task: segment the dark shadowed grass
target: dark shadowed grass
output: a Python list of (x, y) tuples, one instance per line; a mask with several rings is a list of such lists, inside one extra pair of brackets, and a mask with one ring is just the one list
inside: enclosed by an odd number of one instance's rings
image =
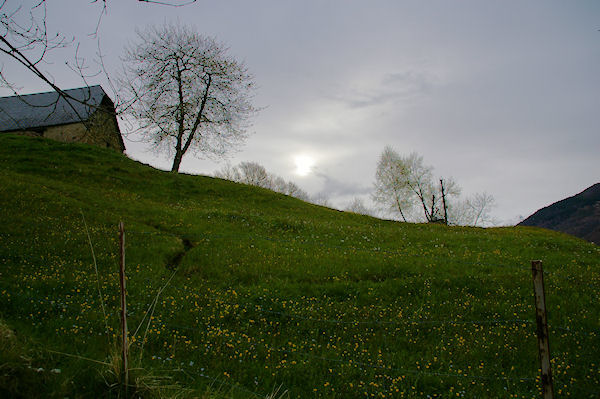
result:
[[(534, 228), (502, 228), (486, 229), (398, 223), (326, 209), (265, 190), (203, 176), (176, 175), (147, 167), (114, 152), (86, 146), (4, 135), (0, 137), (0, 224), (0, 316), (10, 336), (2, 348), (2, 391), (12, 395), (22, 389), (34, 396), (121, 397), (118, 373), (119, 292), (117, 223), (125, 222), (129, 322), (133, 391), (144, 397), (316, 397), (335, 398), (384, 397), (538, 397), (538, 372), (530, 263), (533, 258), (544, 260), (556, 392), (561, 396), (597, 397), (600, 381), (599, 248), (570, 236)], [(97, 261), (99, 283), (81, 213), (86, 220)], [(102, 311), (101, 301), (106, 305), (107, 321)]]

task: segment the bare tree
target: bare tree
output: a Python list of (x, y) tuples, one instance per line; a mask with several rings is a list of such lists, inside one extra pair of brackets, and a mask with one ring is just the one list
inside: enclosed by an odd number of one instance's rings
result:
[(456, 203), (459, 202), (459, 198), (461, 194), (461, 189), (457, 182), (451, 177), (447, 178), (440, 178), (438, 190), (440, 200), (442, 208), (440, 209), (438, 203), (439, 217), (443, 220), (445, 224), (450, 224), (450, 220), (452, 216)]
[(239, 171), (237, 166), (233, 166), (228, 163), (220, 169), (214, 172), (212, 176), (219, 178), (236, 182), (240, 182), (241, 178)]
[(274, 175), (271, 181), (272, 187), (270, 188), (274, 191), (287, 195), (300, 199), (304, 201), (309, 201), (310, 197), (307, 192), (303, 190), (295, 183), (291, 181), (285, 181), (282, 177)]
[(403, 162), (404, 166), (401, 171), (400, 178), (403, 183), (407, 186), (409, 190), (417, 199), (424, 213), (425, 220), (429, 222), (440, 220), (440, 212), (439, 203), (441, 199), (441, 195), (437, 195), (436, 186), (432, 182), (432, 167), (424, 165), (423, 161), (423, 157), (413, 152), (407, 157), (403, 158)]
[(245, 161), (235, 166), (227, 165), (214, 173), (215, 177), (246, 184), (253, 185), (265, 188), (306, 201), (310, 201), (309, 195), (297, 185), (291, 181), (287, 181), (281, 177), (270, 173), (261, 165), (255, 162), (251, 162)]
[(272, 179), (267, 172), (265, 168), (261, 165), (255, 162), (241, 162), (238, 167), (239, 175), (239, 182), (260, 187), (271, 189), (272, 187)]
[(279, 176), (274, 175), (271, 179), (271, 189), (274, 191), (288, 195), (288, 184), (289, 184), (286, 180)]
[(304, 201), (309, 201), (310, 197), (307, 192), (303, 190), (296, 184), (290, 181), (288, 181), (284, 192), (281, 193), (300, 199)]
[[(70, 47), (76, 42), (75, 37), (69, 38), (64, 34), (49, 27), (47, 19), (47, 0), (26, 0), (22, 1), (0, 0), (0, 53), (4, 55), (6, 60), (28, 72), (40, 82), (53, 90), (57, 95), (45, 97), (46, 103), (30, 102), (20, 93), (21, 89), (4, 69), (4, 63), (0, 63), (0, 86), (8, 89), (30, 108), (38, 108), (39, 114), (49, 118), (60, 108), (79, 120), (89, 130), (94, 126), (86, 117), (88, 109), (101, 113), (108, 113), (111, 117), (115, 116), (114, 107), (98, 106), (92, 97), (92, 91), (87, 79), (99, 77), (102, 73), (113, 90), (112, 100), (116, 106), (120, 102), (104, 64), (99, 38), (97, 34), (102, 17), (106, 12), (106, 1), (91, 1), (100, 7), (97, 23), (89, 36), (98, 39), (98, 52), (93, 61), (96, 65), (92, 69), (85, 58), (79, 55), (80, 43), (76, 44), (73, 59), (63, 63), (80, 78), (87, 90), (75, 91), (63, 89), (44, 67), (53, 63), (48, 61), (49, 55), (55, 51)], [(18, 115), (13, 115), (9, 109), (0, 109), (4, 116), (14, 122), (17, 126), (21, 125)], [(82, 105), (86, 112), (82, 112)], [(80, 95), (71, 95), (76, 92)]]
[(366, 206), (364, 202), (361, 198), (357, 197), (355, 197), (344, 209), (345, 211), (363, 215), (375, 216), (373, 210)]
[(322, 192), (320, 192), (315, 195), (309, 198), (307, 202), (313, 203), (313, 204), (325, 207), (332, 207), (330, 200), (326, 193)]
[(419, 207), (424, 215), (423, 220), (430, 222), (442, 219), (442, 207), (441, 209), (442, 196), (438, 189), (438, 186), (432, 183), (432, 167), (425, 165), (422, 157), (416, 153), (412, 153), (407, 156), (400, 156), (391, 146), (386, 146), (380, 157), (376, 170), (375, 191), (373, 195), (373, 200), (381, 205), (387, 211), (398, 214), (403, 221), (408, 221), (416, 212)]
[[(75, 37), (71, 37), (48, 27), (47, 18), (47, 0), (0, 0), (0, 53), (26, 70), (57, 93), (57, 100), (64, 99), (68, 104), (75, 103), (81, 103), (87, 105), (86, 100), (72, 97), (61, 88), (47, 71), (42, 69), (42, 65), (49, 54), (56, 50), (71, 46), (75, 41)], [(96, 24), (91, 30), (90, 36), (98, 38), (98, 54), (99, 60), (95, 60), (98, 65), (98, 69), (86, 75), (85, 59), (79, 57), (79, 43), (75, 52), (74, 61), (66, 63), (69, 68), (75, 71), (87, 86), (86, 78), (100, 74), (105, 74), (110, 84), (110, 79), (103, 63), (98, 34), (102, 18), (107, 12), (108, 0), (93, 0), (89, 2), (96, 7)], [(3, 63), (0, 63), (0, 86), (10, 89), (15, 95), (19, 95), (20, 89), (10, 77), (6, 76)], [(166, 1), (138, 0), (145, 3), (173, 7), (182, 7), (193, 3), (197, 0), (180, 0)], [(54, 104), (47, 104), (48, 108)]]
[[(46, 2), (42, 0), (28, 6), (21, 3), (17, 4), (4, 0), (0, 2), (0, 52), (32, 73), (46, 83), (52, 86), (53, 82), (47, 75), (38, 68), (50, 51), (68, 46), (72, 41), (67, 39), (59, 33), (50, 34), (46, 24)], [(7, 87), (16, 92), (16, 87), (6, 76), (2, 67), (0, 71), (0, 81), (3, 87)]]
[(474, 194), (463, 201), (462, 208), (462, 224), (474, 226), (485, 226), (492, 225), (496, 222), (491, 215), (491, 211), (495, 205), (495, 200), (493, 196), (485, 192)]
[[(386, 146), (380, 157), (377, 167), (373, 200), (389, 212), (399, 215), (404, 222), (409, 220), (432, 222), (443, 222), (447, 223), (456, 197), (460, 196), (460, 189), (454, 180), (450, 178), (444, 179), (439, 179), (440, 184), (434, 183), (432, 167), (424, 164), (423, 157), (414, 152), (406, 156), (399, 155), (393, 148)], [(422, 217), (417, 216), (422, 211)]]
[(227, 48), (213, 38), (204, 36), (187, 27), (166, 24), (159, 27), (154, 26), (138, 32), (138, 42), (126, 48), (124, 75), (121, 80), (131, 104), (130, 112), (139, 122), (141, 131), (145, 138), (153, 144), (157, 150), (168, 149), (173, 156), (172, 172), (178, 172), (183, 156), (190, 150), (197, 153), (221, 156), (235, 148), (245, 140), (249, 119), (256, 111), (251, 102), (254, 83), (244, 64), (227, 55)]
[[(191, 4), (196, 2), (196, 0), (191, 0), (171, 1), (149, 0), (137, 0), (140, 2), (165, 6), (174, 7), (183, 7)], [(105, 3), (106, 3), (107, 0), (101, 0)], [(98, 0), (93, 0), (96, 1)]]
[[(58, 87), (50, 76), (40, 68), (48, 53), (54, 50), (69, 46), (73, 40), (69, 40), (59, 33), (50, 34), (46, 24), (46, 1), (42, 0), (28, 6), (23, 4), (16, 4), (3, 0), (0, 4), (0, 53), (31, 73), (58, 93), (55, 103), (43, 105), (49, 109), (57, 103), (60, 98), (69, 99), (65, 102), (77, 116), (78, 112), (70, 101), (81, 102), (81, 99), (75, 99)], [(0, 86), (10, 89), (17, 96), (19, 88), (6, 76), (3, 63), (0, 67)], [(12, 114), (7, 116), (12, 119)]]
[(410, 189), (405, 178), (402, 177), (406, 175), (408, 165), (403, 158), (390, 146), (386, 146), (379, 159), (376, 170), (375, 189), (372, 197), (374, 201), (382, 206), (384, 211), (399, 214), (403, 221), (407, 222), (407, 217), (414, 204), (410, 196)]

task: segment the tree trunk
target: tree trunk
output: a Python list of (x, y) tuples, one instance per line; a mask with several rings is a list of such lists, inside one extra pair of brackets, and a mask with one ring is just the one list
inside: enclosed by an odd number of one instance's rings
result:
[(431, 221), (431, 216), (426, 204), (424, 196), (421, 194), (418, 195), (422, 205), (426, 219), (427, 223)]
[(448, 225), (448, 217), (446, 199), (445, 194), (445, 190), (443, 182), (443, 179), (440, 179), (441, 192), (443, 205), (444, 213), (444, 220), (446, 225)]
[(171, 170), (171, 172), (177, 173), (179, 172), (179, 168), (182, 161), (183, 153), (184, 152), (179, 149), (177, 149), (176, 152)]
[(400, 205), (400, 203), (397, 197), (396, 198), (396, 203), (398, 210), (399, 211), (402, 218), (405, 223), (407, 221), (405, 216)]
[(185, 129), (184, 124), (183, 101), (183, 97), (180, 91), (181, 116), (179, 123), (179, 132), (176, 144), (176, 152), (171, 171), (174, 172), (178, 172), (183, 156), (188, 150), (195, 137), (198, 128), (201, 122), (203, 114), (208, 98), (209, 90), (211, 86), (212, 78), (210, 74), (208, 74), (206, 86), (203, 96), (199, 112), (197, 113), (194, 124), (184, 143), (184, 135)]

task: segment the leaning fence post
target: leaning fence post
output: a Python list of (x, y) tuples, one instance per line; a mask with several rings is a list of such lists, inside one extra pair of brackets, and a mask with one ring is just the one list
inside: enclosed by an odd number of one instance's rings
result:
[(537, 332), (538, 342), (539, 356), (541, 367), (541, 375), (542, 395), (543, 399), (554, 399), (550, 358), (549, 337), (548, 332), (544, 286), (543, 275), (542, 261), (538, 260), (531, 261), (532, 267), (532, 272), (534, 288), (534, 292), (536, 311)]
[(127, 327), (126, 300), (126, 289), (125, 266), (125, 241), (124, 226), (123, 222), (119, 222), (120, 264), (120, 277), (121, 299), (121, 312), (122, 334), (122, 359), (124, 383), (126, 395), (127, 395), (128, 381), (128, 350)]

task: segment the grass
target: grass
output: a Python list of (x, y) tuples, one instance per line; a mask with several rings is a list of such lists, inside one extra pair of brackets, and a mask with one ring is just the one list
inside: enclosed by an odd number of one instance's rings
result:
[[(525, 227), (488, 229), (400, 223), (326, 209), (262, 189), (202, 176), (176, 175), (144, 166), (110, 150), (2, 134), (0, 138), (0, 295), (0, 396), (33, 397), (123, 397), (118, 350), (119, 334), (118, 221), (125, 222), (128, 301), (132, 386), (127, 393), (145, 397), (253, 398), (476, 397), (540, 397), (530, 260), (543, 259), (555, 388), (558, 397), (597, 397), (600, 380), (599, 248), (576, 238), (545, 230)], [(94, 250), (98, 273), (95, 269), (88, 233)]]

